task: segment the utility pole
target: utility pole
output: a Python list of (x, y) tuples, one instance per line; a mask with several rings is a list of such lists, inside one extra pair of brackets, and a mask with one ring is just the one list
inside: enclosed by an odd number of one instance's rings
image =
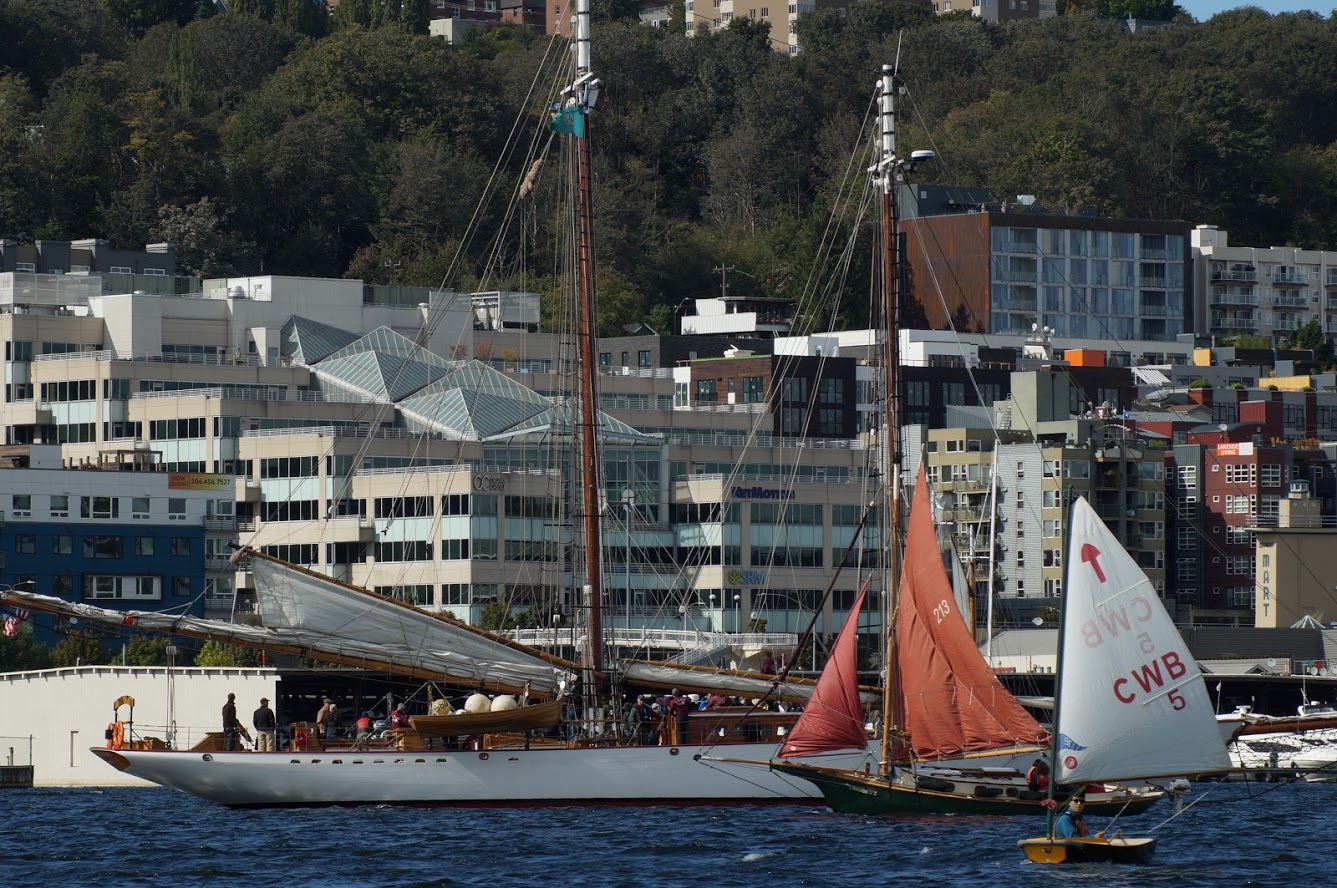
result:
[(714, 271), (721, 274), (721, 297), (727, 297), (727, 274), (735, 269), (733, 266), (722, 265), (714, 268)]

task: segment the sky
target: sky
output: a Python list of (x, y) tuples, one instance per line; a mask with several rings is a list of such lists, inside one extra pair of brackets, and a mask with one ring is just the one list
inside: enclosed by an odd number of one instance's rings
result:
[(1337, 7), (1337, 0), (1257, 0), (1253, 3), (1246, 0), (1176, 0), (1177, 4), (1199, 21), (1204, 21), (1219, 12), (1244, 6), (1257, 6), (1271, 13), (1292, 12), (1303, 10), (1315, 11), (1325, 18), (1330, 16), (1333, 9)]

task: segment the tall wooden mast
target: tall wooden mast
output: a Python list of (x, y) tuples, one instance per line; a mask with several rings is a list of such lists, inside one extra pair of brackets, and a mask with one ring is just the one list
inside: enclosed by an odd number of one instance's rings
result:
[(597, 341), (595, 317), (595, 277), (591, 154), (589, 146), (589, 113), (597, 99), (600, 85), (591, 72), (589, 0), (577, 0), (575, 31), (575, 80), (565, 92), (567, 105), (581, 115), (576, 135), (578, 191), (578, 241), (577, 274), (579, 309), (578, 345), (581, 463), (585, 567), (584, 604), (587, 609), (587, 644), (583, 664), (594, 673), (603, 669), (602, 600), (601, 484), (597, 442), (597, 401), (596, 378)]
[(872, 169), (874, 181), (880, 191), (882, 224), (882, 293), (885, 438), (884, 443), (884, 480), (888, 487), (887, 503), (889, 535), (887, 557), (887, 586), (884, 592), (886, 620), (886, 646), (884, 660), (883, 726), (880, 759), (889, 771), (891, 752), (891, 729), (903, 723), (895, 658), (895, 603), (899, 588), (902, 554), (900, 483), (901, 458), (899, 345), (900, 263), (898, 188), (898, 165), (895, 153), (895, 78), (892, 66), (883, 66), (879, 86), (880, 148), (878, 162)]

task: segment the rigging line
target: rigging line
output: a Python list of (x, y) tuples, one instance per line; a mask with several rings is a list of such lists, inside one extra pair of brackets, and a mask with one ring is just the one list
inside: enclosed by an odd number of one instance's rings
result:
[(704, 752), (698, 754), (694, 757), (695, 761), (719, 773), (738, 780), (758, 789), (763, 789), (780, 797), (779, 790), (720, 767), (713, 763), (717, 761), (738, 765), (753, 765), (759, 769), (763, 767), (771, 774), (771, 779), (779, 779), (791, 787), (803, 789), (806, 793), (811, 784), (804, 780), (775, 772), (770, 772), (769, 763), (759, 761), (755, 763), (743, 760), (733, 759), (718, 759), (710, 757), (708, 753), (714, 746), (703, 747)]
[[(855, 203), (856, 211), (854, 226), (856, 232), (862, 221), (869, 185), (857, 163), (866, 150), (856, 148), (848, 157), (832, 211), (829, 215), (818, 248), (817, 261), (811, 264), (801, 295), (795, 306), (795, 318), (802, 318), (815, 311), (816, 290), (814, 283), (820, 271), (830, 263), (831, 251), (835, 243), (836, 222), (851, 182), (862, 182), (863, 198)], [(767, 420), (774, 420), (770, 412), (760, 412), (753, 421), (739, 458), (725, 480), (726, 487), (732, 487), (742, 469), (746, 453), (758, 445), (758, 436)], [(851, 262), (854, 238), (847, 238), (835, 264), (839, 271), (836, 281), (843, 282), (847, 276)], [(784, 378), (790, 365), (797, 364), (802, 355), (787, 353), (778, 357), (776, 377)], [(860, 127), (860, 136), (856, 144), (863, 145), (876, 100), (870, 102)], [(788, 473), (792, 484), (797, 478), (797, 468), (803, 461), (803, 450), (794, 449), (793, 466)], [(815, 385), (808, 404), (808, 416), (812, 414), (820, 389)], [(827, 333), (834, 329), (839, 311), (830, 314)], [(828, 294), (833, 293), (833, 284), (828, 280), (821, 289)], [(779, 542), (778, 537), (772, 537), (770, 553), (772, 557)], [(823, 354), (819, 367), (824, 367), (828, 356)], [(776, 405), (780, 401), (773, 391), (771, 398)], [(834, 286), (838, 293), (842, 286)], [(774, 449), (778, 442), (769, 445)]]

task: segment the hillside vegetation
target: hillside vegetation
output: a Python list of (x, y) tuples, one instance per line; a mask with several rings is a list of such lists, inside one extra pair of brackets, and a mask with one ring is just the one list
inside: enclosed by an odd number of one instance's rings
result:
[[(731, 292), (786, 295), (806, 287), (844, 177), (866, 161), (854, 156), (880, 66), (898, 58), (909, 91), (900, 104), (900, 145), (936, 148), (942, 161), (920, 171), (922, 180), (990, 187), (998, 197), (1024, 193), (1067, 211), (1221, 224), (1235, 243), (1332, 248), (1337, 238), (1337, 20), (1244, 8), (1202, 23), (1129, 35), (1118, 22), (1084, 13), (998, 28), (959, 14), (937, 19), (913, 2), (860, 3), (844, 19), (823, 11), (801, 19), (802, 56), (774, 53), (767, 28), (744, 20), (715, 35), (694, 37), (643, 26), (604, 3), (595, 30), (595, 68), (607, 86), (593, 122), (603, 332), (642, 318), (667, 331), (673, 305), (718, 291), (717, 265), (732, 265)], [(524, 214), (507, 213), (507, 196), (525, 172), (524, 151), (504, 153), (517, 119), (539, 120), (565, 49), (548, 38), (505, 27), (454, 47), (415, 32), (426, 26), (421, 4), (346, 0), (331, 23), (300, 0), (237, 3), (246, 10), (211, 16), (183, 0), (0, 0), (0, 235), (19, 239), (101, 237), (128, 248), (164, 240), (178, 244), (182, 274), (220, 275), (234, 272), (356, 277), (384, 283), (547, 287), (556, 276), (559, 215), (540, 199)], [(467, 230), (500, 157), (500, 198), (483, 205), (475, 234)], [(842, 322), (861, 323), (864, 299), (852, 290), (841, 302)], [(531, 246), (524, 251), (495, 247), (522, 226)], [(848, 211), (836, 222), (868, 237)], [(854, 249), (856, 267), (872, 251)]]

